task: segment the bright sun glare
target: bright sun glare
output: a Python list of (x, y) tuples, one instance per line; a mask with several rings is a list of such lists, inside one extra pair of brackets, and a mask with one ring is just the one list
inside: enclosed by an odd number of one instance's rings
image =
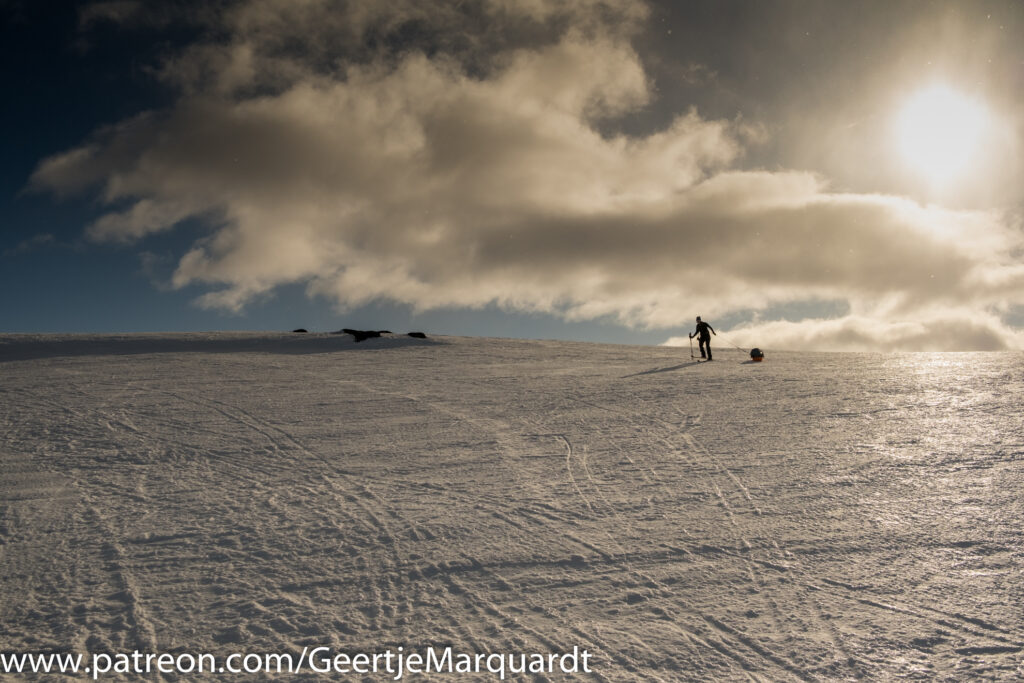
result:
[(914, 170), (934, 186), (943, 185), (963, 175), (979, 152), (983, 137), (989, 125), (989, 117), (984, 105), (944, 85), (935, 85), (916, 92), (908, 99), (896, 118), (896, 143), (903, 159)]

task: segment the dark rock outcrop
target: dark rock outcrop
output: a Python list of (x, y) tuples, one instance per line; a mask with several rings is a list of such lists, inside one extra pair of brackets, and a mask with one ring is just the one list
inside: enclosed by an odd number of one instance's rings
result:
[(370, 338), (375, 338), (379, 337), (383, 334), (391, 334), (390, 330), (381, 330), (377, 331), (367, 330), (358, 330), (347, 328), (345, 328), (340, 331), (343, 333), (352, 335), (357, 343)]

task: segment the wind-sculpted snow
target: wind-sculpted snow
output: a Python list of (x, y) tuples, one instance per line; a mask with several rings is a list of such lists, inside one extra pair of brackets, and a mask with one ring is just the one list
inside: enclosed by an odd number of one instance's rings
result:
[(222, 334), (186, 335), (0, 337), (0, 652), (299, 652), (307, 646), (356, 653), (450, 645), (464, 653), (592, 651), (595, 680), (883, 680), (898, 677), (961, 680), (1024, 677), (1024, 442), (1019, 409), (1024, 380), (1021, 354), (791, 354), (767, 352), (765, 363), (750, 363), (744, 353), (716, 349), (714, 363), (694, 364), (687, 350), (466, 338), (368, 340), (356, 346), (350, 337)]

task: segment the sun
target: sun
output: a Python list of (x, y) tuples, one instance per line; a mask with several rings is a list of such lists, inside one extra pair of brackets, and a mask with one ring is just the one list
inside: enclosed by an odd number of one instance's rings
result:
[(938, 84), (920, 90), (909, 97), (896, 116), (894, 128), (897, 148), (904, 162), (915, 172), (935, 187), (943, 186), (963, 176), (980, 153), (985, 134), (990, 124), (988, 112), (983, 104), (945, 85)]

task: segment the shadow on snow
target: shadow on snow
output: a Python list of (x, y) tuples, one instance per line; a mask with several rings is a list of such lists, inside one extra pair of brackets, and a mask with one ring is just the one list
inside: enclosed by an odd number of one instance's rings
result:
[(657, 368), (627, 375), (621, 378), (626, 378), (674, 371), (694, 366), (707, 361), (699, 361), (695, 360), (690, 362), (663, 368)]
[(380, 350), (411, 346), (435, 345), (443, 342), (401, 336), (372, 338), (358, 343), (349, 335), (330, 334), (216, 333), (211, 334), (183, 333), (179, 334), (81, 335), (0, 335), (0, 363), (13, 361), (68, 357), (95, 356), (117, 356), (172, 353), (257, 353), (293, 355), (327, 353), (355, 350)]

